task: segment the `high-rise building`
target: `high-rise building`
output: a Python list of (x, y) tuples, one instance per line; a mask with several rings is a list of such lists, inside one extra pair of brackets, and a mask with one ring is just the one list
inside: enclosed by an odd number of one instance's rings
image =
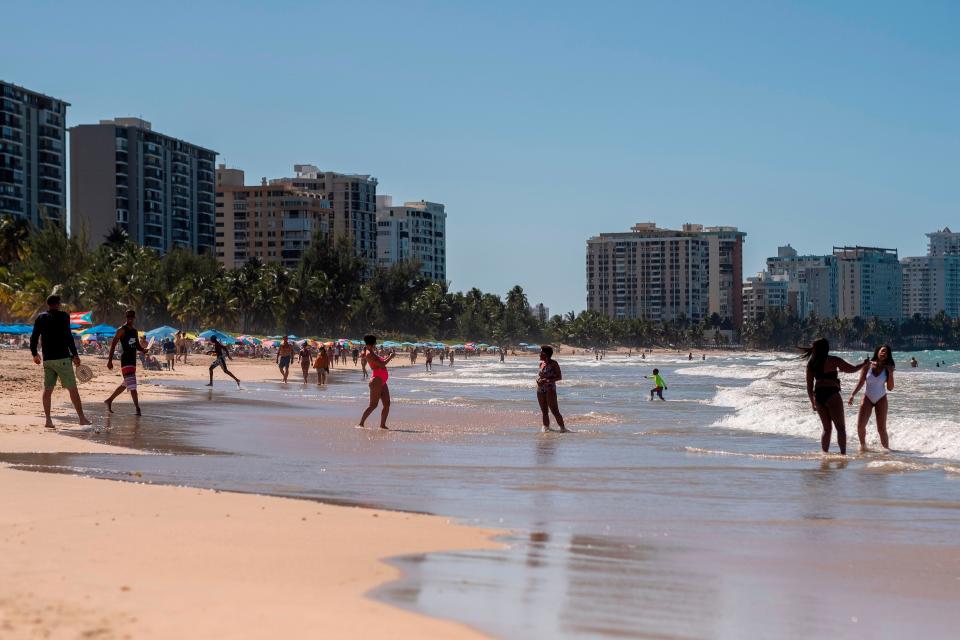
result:
[(900, 320), (902, 313), (902, 272), (896, 249), (855, 246), (851, 247), (833, 247), (833, 253), (838, 263), (838, 316), (848, 318), (860, 317), (865, 319), (876, 317), (882, 320)]
[(369, 269), (377, 263), (376, 191), (377, 179), (368, 175), (358, 175), (321, 171), (315, 165), (297, 164), (294, 167), (295, 177), (270, 180), (270, 184), (289, 184), (297, 190), (318, 193), (330, 203), (334, 212), (329, 226), (335, 240), (346, 236), (352, 240), (356, 254), (366, 259)]
[(834, 255), (799, 255), (789, 244), (778, 248), (778, 256), (767, 258), (767, 271), (773, 275), (785, 275), (789, 277), (791, 290), (797, 292), (799, 306), (793, 309), (801, 318), (813, 313), (819, 317), (835, 317), (838, 312), (837, 287), (838, 283), (837, 260)]
[(660, 229), (653, 223), (637, 223), (629, 232), (603, 233), (588, 240), (586, 261), (587, 279), (587, 308), (603, 313), (612, 318), (646, 318), (653, 321), (672, 320), (682, 315), (697, 322), (713, 313), (737, 327), (742, 321), (742, 244), (745, 234), (734, 227), (703, 227), (699, 225), (684, 225), (682, 230)]
[(401, 206), (394, 206), (391, 195), (376, 196), (377, 240), (378, 263), (382, 266), (390, 266), (399, 262), (416, 260), (420, 263), (420, 271), (425, 277), (441, 282), (446, 282), (445, 208), (443, 204), (424, 201), (406, 202)]
[(550, 318), (550, 309), (542, 303), (538, 303), (535, 305), (531, 305), (529, 308), (532, 315), (541, 323), (546, 323)]
[(12, 215), (40, 226), (47, 220), (55, 221), (66, 228), (66, 111), (70, 103), (0, 80), (0, 215)]
[(257, 258), (264, 263), (279, 263), (289, 267), (295, 266), (317, 233), (329, 234), (329, 222), (333, 212), (329, 202), (315, 192), (300, 191), (288, 184), (270, 184), (264, 179), (259, 186), (245, 185), (244, 172), (238, 169), (231, 169), (222, 164), (216, 169), (216, 255), (218, 260), (228, 268), (239, 268), (250, 258)]
[(795, 311), (804, 305), (804, 294), (802, 290), (795, 288), (791, 288), (791, 281), (790, 276), (783, 274), (774, 274), (759, 271), (755, 277), (749, 277), (743, 285), (743, 312), (745, 321), (753, 321), (762, 320), (765, 314), (773, 310), (786, 312)]
[(952, 318), (960, 317), (960, 233), (953, 233), (946, 226), (943, 230), (926, 234), (930, 240), (927, 256), (917, 257), (906, 257), (901, 260), (902, 276), (902, 304), (904, 317), (912, 317), (917, 314), (923, 317), (932, 317), (943, 311)]
[(85, 227), (91, 242), (98, 243), (116, 226), (123, 228), (131, 239), (141, 245), (165, 253), (175, 248), (183, 248), (198, 253), (214, 253), (215, 214), (214, 177), (216, 152), (206, 148), (153, 131), (150, 122), (137, 118), (118, 118), (71, 128), (71, 225), (75, 232)]
[(948, 227), (944, 227), (944, 229), (926, 234), (929, 239), (928, 252), (927, 256), (960, 255), (960, 233), (952, 232)]

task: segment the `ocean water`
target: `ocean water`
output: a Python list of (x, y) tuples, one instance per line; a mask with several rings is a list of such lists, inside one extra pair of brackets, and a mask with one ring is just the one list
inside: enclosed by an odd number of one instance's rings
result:
[[(144, 407), (147, 416), (138, 421), (119, 410), (80, 437), (164, 453), (147, 457), (87, 455), (5, 456), (3, 460), (43, 470), (292, 496), (340, 503), (437, 513), (463, 522), (506, 529), (504, 551), (426, 555), (392, 560), (404, 569), (405, 579), (377, 590), (374, 596), (420, 612), (461, 621), (500, 637), (886, 637), (914, 634), (948, 638), (960, 619), (951, 603), (960, 598), (960, 354), (949, 352), (900, 353), (888, 425), (893, 451), (824, 456), (819, 450), (819, 422), (806, 397), (802, 362), (788, 354), (711, 355), (688, 362), (686, 355), (606, 358), (559, 356), (565, 377), (559, 386), (561, 408), (574, 434), (540, 433), (533, 384), (537, 364), (534, 358), (460, 360), (455, 367), (396, 369), (391, 376), (393, 431), (353, 428), (367, 396), (360, 373), (339, 373), (326, 391), (298, 384), (248, 383), (239, 391), (222, 381), (213, 391), (190, 385), (184, 401)], [(666, 401), (649, 401), (649, 373), (657, 366), (667, 381)], [(847, 408), (848, 451), (856, 452), (856, 407)], [(854, 375), (841, 377), (846, 398), (856, 381)], [(867, 354), (839, 354), (856, 363)], [(907, 365), (911, 354), (922, 363), (916, 370)], [(867, 444), (878, 445), (872, 422)]]

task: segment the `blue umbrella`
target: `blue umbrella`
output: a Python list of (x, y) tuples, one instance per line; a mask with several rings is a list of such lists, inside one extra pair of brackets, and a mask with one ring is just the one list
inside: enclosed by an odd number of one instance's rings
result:
[(101, 324), (87, 329), (81, 332), (81, 335), (86, 335), (90, 334), (109, 337), (115, 335), (116, 331), (116, 327), (104, 324)]
[(21, 324), (5, 324), (0, 326), (0, 334), (6, 334), (23, 335), (32, 333), (33, 328), (31, 325)]
[(225, 333), (211, 329), (198, 334), (199, 339), (200, 338), (209, 340), (210, 338), (215, 336), (223, 344), (233, 344), (237, 341), (233, 337)]
[(169, 337), (173, 337), (177, 332), (178, 330), (169, 326), (161, 326), (149, 331), (144, 334), (148, 340), (162, 340)]

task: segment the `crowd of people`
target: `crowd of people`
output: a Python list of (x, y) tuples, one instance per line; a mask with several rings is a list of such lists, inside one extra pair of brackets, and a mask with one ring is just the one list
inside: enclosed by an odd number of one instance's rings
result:
[[(865, 391), (858, 410), (857, 430), (861, 451), (866, 451), (866, 425), (874, 417), (881, 445), (889, 450), (889, 437), (887, 432), (888, 392), (894, 389), (895, 363), (890, 345), (878, 346), (872, 357), (854, 365), (830, 353), (830, 343), (823, 337), (802, 349), (802, 357), (806, 359), (806, 387), (812, 410), (818, 414), (822, 425), (821, 449), (829, 454), (833, 430), (837, 431), (837, 443), (841, 454), (846, 455), (846, 425), (839, 373), (859, 374), (859, 379), (846, 404), (852, 406), (861, 388)], [(113, 371), (115, 355), (119, 358), (121, 382), (104, 402), (108, 411), (113, 412), (113, 403), (123, 392), (129, 392), (137, 415), (141, 415), (137, 386), (137, 362), (146, 368), (161, 368), (158, 355), (163, 355), (167, 368), (174, 369), (177, 362), (187, 362), (188, 355), (202, 353), (214, 357), (209, 366), (209, 386), (213, 385), (215, 371), (219, 369), (240, 386), (240, 381), (228, 368), (233, 356), (268, 357), (271, 351), (260, 345), (239, 345), (234, 352), (215, 335), (210, 338), (206, 349), (180, 332), (153, 345), (148, 344), (136, 327), (136, 311), (130, 308), (125, 315), (125, 323), (117, 329), (107, 349), (107, 368)], [(377, 336), (366, 335), (362, 349), (339, 343), (314, 347), (306, 340), (297, 346), (285, 335), (273, 354), (284, 383), (288, 383), (291, 365), (296, 357), (305, 384), (309, 382), (311, 368), (315, 370), (317, 385), (326, 386), (332, 364), (359, 367), (365, 380), (369, 377), (369, 402), (357, 425), (363, 428), (371, 413), (381, 406), (379, 429), (386, 429), (391, 404), (388, 366), (398, 352), (377, 346)], [(70, 315), (62, 310), (60, 297), (52, 294), (47, 300), (48, 309), (36, 318), (29, 345), (35, 363), (43, 366), (44, 386), (42, 401), (47, 427), (54, 428), (50, 415), (51, 394), (58, 381), (68, 391), (81, 425), (88, 424), (77, 388), (75, 369), (80, 367), (80, 350), (70, 329)], [(535, 383), (537, 401), (542, 415), (542, 429), (549, 432), (551, 414), (561, 433), (568, 432), (558, 403), (557, 384), (564, 378), (551, 346), (542, 344), (539, 355), (540, 363)], [(456, 354), (454, 350), (413, 347), (409, 353), (410, 364), (414, 366), (422, 354), (426, 371), (432, 371), (434, 356), (443, 364), (454, 365)], [(649, 394), (662, 400), (667, 385), (656, 367), (647, 378), (654, 382)], [(911, 358), (910, 366), (917, 367), (917, 359)]]

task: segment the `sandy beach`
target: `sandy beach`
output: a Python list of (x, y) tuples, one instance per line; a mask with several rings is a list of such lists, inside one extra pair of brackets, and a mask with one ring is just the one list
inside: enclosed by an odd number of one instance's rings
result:
[[(106, 481), (59, 474), (32, 473), (0, 466), (0, 500), (5, 506), (0, 517), (0, 638), (126, 638), (407, 637), (464, 638), (481, 636), (465, 626), (408, 612), (364, 597), (368, 591), (399, 576), (399, 570), (383, 562), (384, 558), (442, 550), (493, 548), (492, 531), (455, 525), (440, 517), (326, 505), (308, 501), (176, 487)], [(138, 452), (73, 438), (44, 429), (39, 399), (41, 374), (26, 351), (4, 351), (0, 389), (6, 404), (0, 419), (0, 452), (133, 454)], [(204, 380), (208, 358), (196, 358), (175, 372), (141, 373), (141, 401), (144, 406), (176, 398), (176, 391), (150, 383), (150, 379)], [(99, 375), (80, 389), (87, 408), (99, 403), (116, 384), (119, 376), (106, 370), (104, 360), (84, 358)], [(66, 393), (58, 388), (52, 401), (58, 432), (77, 427)], [(277, 377), (276, 367), (269, 361), (254, 364), (237, 360), (232, 366), (241, 380)], [(131, 412), (130, 398), (123, 396), (116, 402), (116, 411)], [(217, 385), (233, 384), (218, 376)]]

